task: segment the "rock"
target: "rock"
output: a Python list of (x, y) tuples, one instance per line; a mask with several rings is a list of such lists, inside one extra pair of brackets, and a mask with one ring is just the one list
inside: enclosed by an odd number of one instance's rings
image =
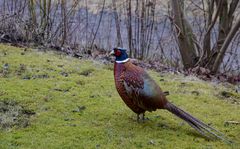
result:
[(223, 97), (228, 98), (232, 96), (232, 93), (226, 91), (222, 91), (221, 94)]
[(164, 91), (163, 94), (164, 92), (164, 96), (166, 96), (170, 95), (169, 91)]
[(61, 72), (60, 74), (65, 77), (68, 77), (70, 75), (66, 72)]
[(28, 75), (25, 76), (21, 79), (26, 80), (30, 80), (32, 78)]
[(153, 140), (151, 140), (147, 143), (150, 145), (155, 145), (155, 141)]
[(84, 106), (79, 106), (75, 109), (71, 111), (74, 112), (80, 112), (86, 109), (86, 107)]
[(192, 91), (191, 93), (197, 96), (200, 94), (199, 91)]
[(235, 86), (235, 91), (236, 93), (240, 93), (240, 84)]
[(83, 71), (79, 74), (85, 76), (89, 76), (94, 70), (95, 69), (88, 69)]

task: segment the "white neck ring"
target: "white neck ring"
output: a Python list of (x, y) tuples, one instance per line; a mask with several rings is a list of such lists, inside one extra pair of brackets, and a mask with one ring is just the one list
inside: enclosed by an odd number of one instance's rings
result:
[(124, 63), (128, 61), (129, 59), (128, 57), (127, 59), (120, 61), (116, 61), (116, 63)]

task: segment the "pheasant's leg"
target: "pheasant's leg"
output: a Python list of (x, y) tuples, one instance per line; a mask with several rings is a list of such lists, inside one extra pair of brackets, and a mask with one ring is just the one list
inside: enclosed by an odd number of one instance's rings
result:
[(140, 120), (140, 115), (142, 114), (137, 114), (137, 122), (141, 121)]
[(148, 120), (150, 119), (143, 117), (146, 115), (143, 113), (139, 113), (141, 114), (137, 114), (137, 122), (146, 122), (144, 121)]

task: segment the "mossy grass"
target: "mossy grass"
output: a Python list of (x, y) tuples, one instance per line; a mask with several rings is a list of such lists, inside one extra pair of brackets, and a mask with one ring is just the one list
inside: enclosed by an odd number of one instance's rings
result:
[[(191, 76), (176, 75), (169, 73), (162, 74), (153, 71), (149, 71), (150, 75), (154, 78), (164, 91), (169, 91), (170, 95), (167, 96), (171, 102), (224, 133), (230, 139), (236, 143), (231, 146), (219, 140), (208, 140), (201, 136), (193, 129), (181, 120), (165, 110), (159, 110), (151, 113), (147, 112), (146, 115), (150, 120), (143, 123), (137, 123), (135, 114), (125, 106), (115, 89), (113, 77), (112, 66), (107, 66), (96, 61), (76, 59), (61, 53), (51, 51), (45, 52), (40, 50), (19, 48), (4, 45), (0, 45), (0, 100), (4, 101), (8, 100), (16, 102), (23, 107), (36, 113), (29, 118), (29, 124), (27, 127), (15, 126), (5, 129), (0, 129), (0, 149), (17, 148), (25, 149), (30, 148), (38, 149), (81, 148), (158, 148), (237, 148), (240, 141), (240, 125), (224, 125), (226, 121), (240, 121), (240, 99), (239, 94), (234, 93), (234, 89), (226, 87), (220, 84), (216, 84), (203, 81)], [(230, 97), (221, 96), (223, 91), (229, 92)], [(7, 64), (7, 68), (2, 68)]]

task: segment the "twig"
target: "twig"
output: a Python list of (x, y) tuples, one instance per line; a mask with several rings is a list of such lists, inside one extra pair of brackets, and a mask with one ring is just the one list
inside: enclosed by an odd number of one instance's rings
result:
[(240, 123), (240, 122), (236, 121), (225, 121), (224, 124), (227, 125), (232, 124), (239, 125)]

